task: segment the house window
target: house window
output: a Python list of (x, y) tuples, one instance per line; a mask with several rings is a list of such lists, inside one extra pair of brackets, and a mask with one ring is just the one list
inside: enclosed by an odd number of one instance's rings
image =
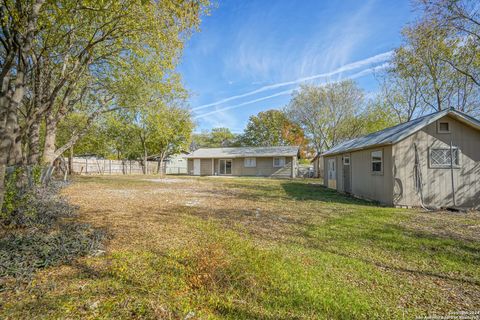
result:
[(445, 121), (440, 121), (439, 120), (437, 129), (438, 133), (450, 133), (450, 123)]
[(273, 160), (273, 167), (284, 167), (285, 165), (285, 157), (274, 157)]
[(256, 158), (245, 158), (244, 161), (244, 167), (248, 168), (251, 167), (256, 167)]
[(381, 150), (377, 151), (373, 151), (371, 154), (372, 170), (373, 173), (379, 173), (383, 172), (383, 151), (379, 151)]
[(435, 168), (450, 168), (452, 162), (451, 155), (453, 152), (453, 166), (458, 168), (459, 164), (459, 153), (457, 147), (453, 147), (452, 150), (449, 148), (430, 148), (430, 167)]
[(346, 165), (350, 165), (350, 156), (344, 156), (343, 159), (343, 164)]

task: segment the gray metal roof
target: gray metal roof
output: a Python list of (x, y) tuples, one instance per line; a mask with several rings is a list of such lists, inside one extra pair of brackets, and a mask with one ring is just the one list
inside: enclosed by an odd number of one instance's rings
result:
[(354, 151), (373, 147), (383, 145), (389, 145), (397, 143), (428, 125), (447, 115), (448, 115), (462, 122), (480, 130), (480, 121), (462, 112), (451, 109), (448, 109), (430, 114), (389, 128), (341, 143), (322, 154), (322, 156), (330, 155)]
[(201, 148), (193, 152), (186, 156), (186, 158), (227, 158), (250, 157), (261, 157), (284, 156), (296, 156), (299, 151), (299, 146), (275, 146), (273, 147), (245, 147), (223, 148)]

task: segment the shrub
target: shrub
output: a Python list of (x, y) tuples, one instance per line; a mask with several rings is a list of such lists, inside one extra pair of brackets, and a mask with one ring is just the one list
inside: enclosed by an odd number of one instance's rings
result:
[(10, 233), (0, 240), (0, 278), (9, 276), (19, 280), (29, 280), (37, 269), (70, 262), (77, 257), (86, 255), (102, 247), (102, 241), (105, 236), (105, 232), (93, 228), (87, 224), (73, 223), (60, 224), (51, 230), (30, 229), (26, 232), (20, 232)]
[[(24, 193), (9, 190), (8, 206), (6, 207), (2, 216), (3, 223), (0, 227), (0, 278), (7, 277), (12, 277), (19, 281), (29, 280), (37, 269), (69, 262), (79, 256), (86, 255), (102, 248), (102, 241), (105, 237), (105, 232), (94, 228), (87, 224), (78, 223), (63, 219), (76, 216), (76, 208), (59, 195), (59, 189), (65, 184), (53, 181), (49, 186), (45, 187), (34, 186)], [(10, 176), (9, 183), (15, 184), (16, 173)], [(0, 290), (4, 289), (0, 282)]]
[(29, 191), (17, 196), (13, 207), (4, 218), (4, 224), (13, 227), (27, 227), (48, 228), (52, 227), (60, 218), (71, 217), (75, 215), (76, 208), (68, 203), (63, 197), (59, 196), (58, 191), (66, 184), (59, 182), (55, 182), (45, 187), (33, 186)]

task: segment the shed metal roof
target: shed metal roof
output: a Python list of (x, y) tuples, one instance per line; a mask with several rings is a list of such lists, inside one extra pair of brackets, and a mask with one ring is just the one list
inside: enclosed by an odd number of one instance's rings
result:
[(324, 156), (348, 152), (384, 145), (389, 145), (397, 143), (428, 125), (447, 115), (448, 115), (464, 123), (480, 130), (480, 121), (460, 111), (452, 109), (448, 109), (430, 114), (392, 127), (341, 143), (322, 154)]
[(186, 158), (228, 158), (251, 157), (261, 157), (284, 156), (296, 156), (299, 151), (299, 146), (274, 146), (272, 147), (245, 147), (223, 148), (201, 148), (193, 152), (186, 156)]

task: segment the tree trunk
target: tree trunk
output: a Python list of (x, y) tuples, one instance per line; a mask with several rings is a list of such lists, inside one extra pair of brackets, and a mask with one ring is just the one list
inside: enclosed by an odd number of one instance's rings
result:
[(20, 128), (18, 124), (18, 115), (15, 114), (17, 123), (14, 125), (14, 129), (11, 138), (11, 143), (9, 157), (8, 161), (8, 165), (13, 166), (23, 166), (24, 162), (22, 146), (22, 141), (20, 133)]
[[(14, 55), (8, 55), (3, 65), (0, 79), (2, 86), (0, 96), (0, 122), (5, 124), (0, 126), (0, 211), (2, 210), (4, 199), (6, 166), (8, 161), (8, 157), (13, 158), (13, 162), (22, 164), (23, 160), (22, 154), (21, 137), (19, 133), (19, 128), (17, 111), (24, 95), (24, 80), (26, 67), (24, 63), (27, 60), (26, 55), (30, 52), (34, 34), (37, 28), (37, 19), (41, 8), (45, 0), (37, 0), (32, 4), (31, 11), (28, 13), (26, 31), (24, 40), (20, 37), (11, 42), (9, 38), (4, 40), (3, 44), (9, 43), (14, 44), (13, 47), (8, 48), (10, 52), (16, 52), (17, 65), (15, 79), (14, 90), (10, 101), (7, 97), (10, 93), (10, 74), (14, 59)], [(13, 154), (11, 154), (12, 145), (14, 147)], [(17, 33), (10, 30), (14, 36)]]
[(144, 153), (144, 161), (143, 159), (144, 167), (144, 174), (148, 174), (148, 156), (146, 150)]
[[(0, 128), (0, 211), (2, 210), (4, 199), (5, 185), (5, 181), (6, 169), (10, 159), (11, 163), (12, 153), (12, 148), (14, 145), (16, 140), (15, 131), (18, 127), (18, 122), (17, 109), (20, 97), (23, 97), (23, 89), (21, 95), (17, 93), (20, 88), (16, 88), (16, 92), (10, 104), (9, 109), (6, 114), (5, 125), (3, 128)], [(20, 149), (20, 157), (21, 155), (21, 147)], [(17, 76), (17, 81), (19, 80)]]
[(68, 171), (70, 175), (74, 174), (73, 163), (73, 159), (74, 153), (73, 146), (69, 149), (68, 166)]
[(43, 152), (42, 161), (44, 165), (52, 166), (54, 161), (57, 157), (55, 153), (55, 144), (57, 129), (57, 123), (54, 117), (51, 113), (48, 113), (46, 117), (45, 136), (44, 148)]
[(140, 132), (140, 139), (142, 144), (143, 150), (143, 173), (146, 174), (147, 174), (147, 150), (146, 143), (146, 139)]
[(27, 138), (28, 150), (28, 154), (27, 163), (30, 165), (38, 165), (40, 161), (40, 125), (39, 121), (36, 121), (30, 126), (29, 131)]
[(164, 164), (165, 157), (165, 153), (161, 152), (163, 153), (160, 153), (160, 176), (163, 178), (165, 175), (165, 162)]

